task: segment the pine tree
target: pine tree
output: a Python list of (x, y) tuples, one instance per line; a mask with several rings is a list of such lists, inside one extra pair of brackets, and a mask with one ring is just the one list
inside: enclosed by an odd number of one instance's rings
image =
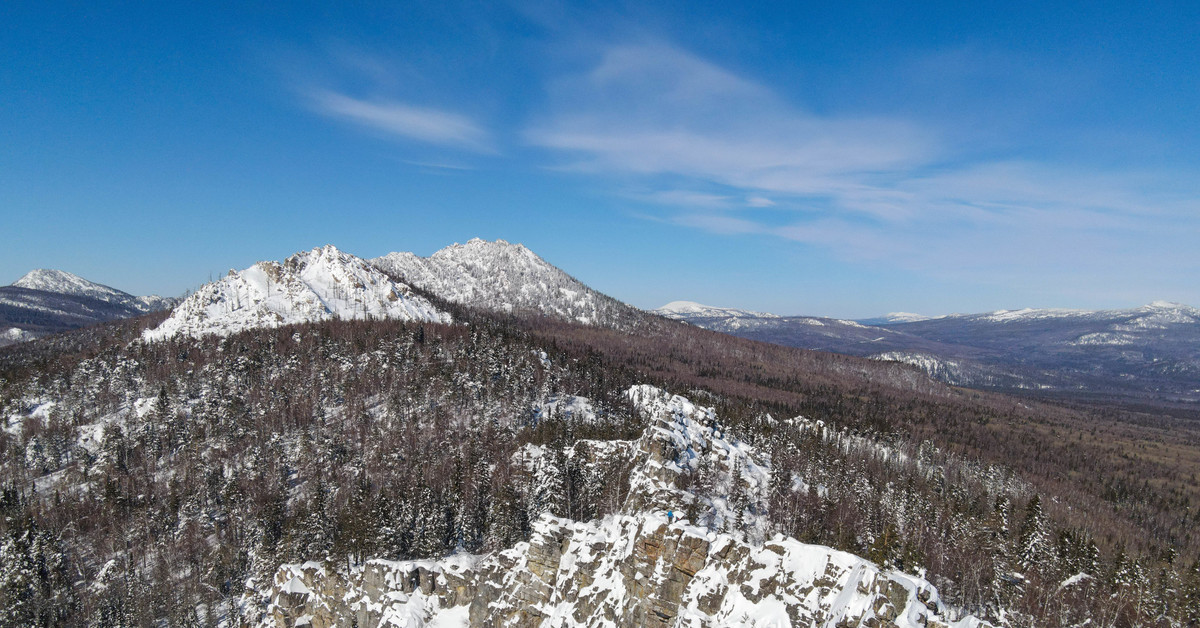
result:
[(794, 519), (793, 506), (795, 502), (795, 497), (791, 488), (791, 480), (792, 472), (784, 467), (783, 454), (780, 452), (772, 456), (772, 464), (768, 484), (768, 512), (772, 521), (776, 522), (779, 532), (787, 534), (791, 527), (790, 522)]
[[(475, 456), (471, 472), (469, 494), (465, 496), (460, 507), (457, 526), (459, 541), (468, 552), (478, 552), (484, 545), (489, 525), (490, 499), (487, 488), (491, 486), (491, 470), (487, 460), (480, 456)], [(477, 447), (472, 449), (478, 451)]]
[(1046, 519), (1042, 510), (1040, 497), (1035, 494), (1027, 504), (1024, 522), (1021, 536), (1019, 540), (1018, 563), (1026, 573), (1035, 572), (1046, 574), (1051, 572), (1049, 544), (1049, 536)]
[(1200, 623), (1200, 559), (1197, 559), (1183, 575), (1180, 587), (1180, 616), (1192, 618), (1194, 623)]
[(565, 474), (556, 460), (557, 456), (547, 448), (537, 461), (534, 474), (529, 511), (530, 520), (536, 520), (541, 514), (546, 513), (556, 516), (564, 516), (566, 512), (565, 495), (566, 497)]
[(986, 536), (985, 541), (985, 547), (989, 553), (997, 579), (994, 586), (998, 587), (997, 593), (1006, 588), (1006, 583), (1013, 569), (1014, 563), (1012, 550), (1011, 505), (1007, 497), (1000, 496), (995, 499), (992, 512), (985, 523)]
[(452, 536), (452, 517), (449, 517), (443, 500), (438, 498), (429, 487), (424, 487), (421, 491), (417, 507), (417, 518), (415, 527), (414, 554), (423, 558), (441, 558), (452, 546), (448, 541)]
[(509, 483), (503, 483), (499, 487), (490, 505), (488, 518), (490, 522), (485, 543), (485, 547), (496, 549), (506, 548), (528, 537), (529, 525), (529, 518), (527, 512), (522, 506), (522, 501), (513, 489)]
[(25, 626), (34, 625), (35, 615), (35, 597), (37, 590), (37, 579), (36, 566), (31, 558), (28, 531), (11, 529), (0, 546), (0, 626)]
[(745, 529), (745, 516), (749, 503), (749, 497), (742, 484), (742, 477), (744, 470), (744, 462), (741, 456), (735, 454), (729, 481), (728, 506), (731, 512), (730, 519), (726, 521), (726, 532), (741, 531)]

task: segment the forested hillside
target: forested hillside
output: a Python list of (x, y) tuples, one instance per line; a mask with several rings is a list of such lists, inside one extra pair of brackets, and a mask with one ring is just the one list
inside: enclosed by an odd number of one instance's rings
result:
[(1187, 625), (1200, 615), (1195, 528), (1197, 442), (1187, 423), (1158, 417), (1098, 416), (949, 388), (908, 367), (766, 345), (650, 318), (630, 333), (545, 319), (510, 318), (435, 301), (457, 324), (338, 320), (147, 343), (141, 335), (164, 315), (108, 324), (0, 350), (3, 570), (0, 592), (3, 625), (212, 625), (266, 620), (263, 598), (281, 565), (316, 560), (347, 574), (368, 559), (408, 559), (489, 554), (530, 539), (542, 514), (583, 522), (627, 510), (632, 462), (620, 443), (638, 439), (650, 424), (626, 391), (649, 383), (712, 407), (713, 433), (760, 451), (765, 487), (715, 481), (698, 467), (679, 476), (680, 488), (700, 497), (682, 512), (694, 524), (753, 542), (775, 533), (847, 551), (935, 584), (948, 608), (1004, 625)]

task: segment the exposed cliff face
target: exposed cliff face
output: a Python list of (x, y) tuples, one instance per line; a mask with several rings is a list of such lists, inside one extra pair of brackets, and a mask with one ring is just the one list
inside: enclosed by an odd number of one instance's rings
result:
[[(262, 625), (363, 626), (471, 626), (475, 627), (740, 626), (978, 626), (976, 618), (960, 618), (942, 605), (934, 587), (918, 577), (889, 571), (852, 554), (777, 536), (761, 542), (765, 529), (756, 518), (763, 505), (753, 496), (765, 486), (770, 467), (749, 445), (726, 439), (712, 410), (648, 386), (636, 386), (627, 395), (650, 423), (634, 446), (611, 449), (635, 457), (628, 500), (622, 513), (584, 523), (545, 515), (534, 522), (531, 539), (505, 551), (483, 556), (457, 555), (441, 561), (374, 561), (348, 569), (312, 563), (284, 566), (275, 575)], [(704, 467), (723, 497), (701, 496), (681, 488), (681, 478)], [(683, 508), (690, 501), (698, 520), (668, 522), (664, 508)], [(727, 523), (736, 518), (743, 522), (735, 528)]]
[(446, 561), (371, 561), (347, 574), (310, 563), (283, 567), (276, 575), (265, 625), (289, 626), (309, 624), (315, 627), (347, 625), (352, 620), (362, 627), (409, 626), (537, 627), (542, 626), (978, 626), (974, 618), (956, 620), (941, 604), (932, 585), (916, 577), (885, 571), (854, 555), (778, 537), (758, 546), (687, 524), (668, 525), (660, 513), (649, 513), (639, 516), (614, 516), (598, 522), (582, 523), (545, 516), (536, 523), (532, 539), (509, 550), (487, 557), (459, 557)]

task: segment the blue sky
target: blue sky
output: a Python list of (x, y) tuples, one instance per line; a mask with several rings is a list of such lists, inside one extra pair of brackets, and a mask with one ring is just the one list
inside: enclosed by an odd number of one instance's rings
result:
[(0, 284), (36, 267), (60, 268), (131, 292), (177, 294), (232, 269), (327, 243), (367, 258), (402, 249), (422, 254), (473, 237), (521, 242), (590, 285), (642, 308), (682, 299), (784, 313), (863, 317), (897, 310), (931, 314), (1025, 307), (1123, 308), (1162, 299), (1200, 304), (1200, 6), (1196, 3), (853, 3), (560, 3), (308, 4), (265, 9), (252, 3), (103, 7), (8, 1), (0, 9), (0, 165)]

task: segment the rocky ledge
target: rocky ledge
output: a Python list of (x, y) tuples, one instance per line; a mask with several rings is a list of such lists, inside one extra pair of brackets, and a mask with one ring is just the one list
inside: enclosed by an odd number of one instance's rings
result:
[[(621, 513), (582, 523), (545, 514), (533, 522), (530, 539), (506, 550), (486, 555), (457, 555), (438, 561), (372, 561), (356, 566), (310, 563), (284, 566), (275, 574), (261, 626), (447, 627), (456, 626), (522, 628), (545, 627), (703, 627), (750, 626), (780, 628), (788, 626), (865, 627), (976, 627), (983, 623), (943, 606), (933, 585), (918, 577), (888, 570), (852, 554), (779, 536), (767, 539), (761, 494), (770, 475), (769, 462), (748, 445), (726, 437), (712, 410), (649, 386), (634, 386), (627, 395), (648, 422), (644, 434), (630, 446), (609, 449), (633, 457), (628, 496)], [(727, 499), (704, 499), (682, 488), (681, 476), (696, 472), (703, 464), (729, 493), (741, 492), (749, 506), (741, 512), (730, 512)], [(666, 508), (702, 502), (704, 514), (696, 521), (667, 521)], [(734, 516), (744, 522), (734, 529), (725, 523)]]
[(636, 516), (621, 515), (586, 523), (545, 516), (536, 522), (532, 539), (511, 549), (487, 556), (457, 556), (441, 561), (371, 561), (352, 569), (337, 569), (314, 562), (282, 567), (275, 576), (266, 625), (327, 627), (353, 624), (365, 628), (380, 626), (453, 626), (529, 628), (543, 626), (826, 626), (853, 627), (980, 626), (973, 617), (960, 618), (942, 605), (933, 586), (918, 577), (884, 570), (852, 554), (777, 537), (758, 546), (683, 523), (668, 525), (658, 512)]

